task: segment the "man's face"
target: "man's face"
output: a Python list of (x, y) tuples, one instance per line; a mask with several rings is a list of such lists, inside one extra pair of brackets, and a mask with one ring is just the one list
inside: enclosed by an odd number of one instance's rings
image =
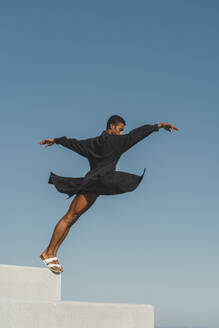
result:
[(111, 126), (111, 133), (114, 134), (118, 135), (122, 135), (125, 127), (124, 123), (119, 123), (116, 125), (112, 125), (114, 124), (109, 125)]

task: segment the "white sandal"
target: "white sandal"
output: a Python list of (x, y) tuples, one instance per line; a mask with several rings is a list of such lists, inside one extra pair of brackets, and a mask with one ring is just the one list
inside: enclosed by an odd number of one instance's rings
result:
[[(48, 258), (46, 259), (42, 259), (40, 255), (40, 257), (41, 259), (48, 268), (52, 271), (56, 273), (60, 273), (64, 271), (64, 270), (61, 266), (61, 265), (56, 263), (52, 263), (48, 264), (48, 263), (54, 261), (52, 260), (57, 260), (57, 257)], [(63, 270), (61, 271), (55, 270), (51, 268), (55, 266), (56, 267), (62, 268)]]

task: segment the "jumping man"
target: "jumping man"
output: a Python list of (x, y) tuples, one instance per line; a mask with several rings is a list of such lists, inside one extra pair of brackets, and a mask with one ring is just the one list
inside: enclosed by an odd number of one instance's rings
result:
[(118, 115), (112, 115), (107, 122), (107, 128), (99, 136), (87, 139), (82, 139), (68, 138), (65, 136), (59, 138), (49, 139), (45, 139), (39, 142), (40, 145), (51, 146), (54, 144), (59, 144), (70, 149), (88, 159), (90, 166), (90, 171), (83, 177), (63, 177), (50, 172), (48, 183), (53, 184), (58, 191), (66, 194), (70, 197), (75, 196), (71, 203), (67, 212), (56, 225), (49, 244), (40, 256), (42, 260), (51, 271), (58, 273), (64, 272), (63, 268), (59, 263), (56, 255), (59, 248), (66, 237), (71, 227), (85, 211), (89, 209), (96, 200), (99, 195), (111, 195), (134, 191), (141, 181), (145, 172), (145, 167), (142, 176), (116, 170), (116, 165), (121, 155), (137, 143), (148, 136), (153, 132), (158, 131), (161, 127), (172, 133), (175, 130), (180, 130), (169, 123), (146, 124), (132, 130), (128, 134), (123, 134), (126, 123), (124, 119)]

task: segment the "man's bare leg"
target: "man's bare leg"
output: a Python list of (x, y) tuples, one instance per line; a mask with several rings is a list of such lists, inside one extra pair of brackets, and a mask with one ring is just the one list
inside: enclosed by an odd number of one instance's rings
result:
[[(97, 199), (98, 195), (91, 193), (84, 194), (77, 194), (71, 203), (69, 208), (67, 212), (60, 220), (56, 225), (48, 247), (43, 251), (41, 255), (40, 254), (41, 259), (47, 259), (45, 258), (55, 257), (58, 250), (61, 244), (66, 237), (71, 227), (86, 210), (90, 208), (95, 201)], [(63, 269), (58, 267), (53, 268), (58, 271), (63, 271)], [(49, 263), (58, 263), (58, 260), (55, 260)]]

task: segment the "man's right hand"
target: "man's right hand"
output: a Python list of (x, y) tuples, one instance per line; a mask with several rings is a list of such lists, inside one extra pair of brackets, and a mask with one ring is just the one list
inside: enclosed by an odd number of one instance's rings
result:
[(44, 145), (45, 143), (45, 147), (46, 147), (50, 146), (54, 144), (54, 139), (45, 139), (37, 143), (41, 144), (39, 145)]
[(160, 128), (164, 128), (166, 130), (170, 132), (173, 132), (173, 130), (179, 131), (177, 130), (180, 130), (171, 124), (169, 123), (158, 123), (158, 127)]

